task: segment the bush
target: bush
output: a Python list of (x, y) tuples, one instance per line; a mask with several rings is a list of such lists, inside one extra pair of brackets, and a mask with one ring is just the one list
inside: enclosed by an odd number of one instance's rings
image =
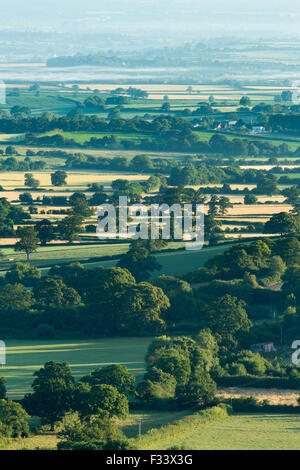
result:
[(174, 397), (176, 386), (176, 381), (174, 377), (170, 374), (164, 372), (160, 370), (155, 367), (152, 367), (145, 376), (144, 380), (137, 386), (136, 393), (139, 399), (144, 401), (150, 403), (156, 402), (160, 400), (167, 400)]
[(29, 428), (27, 420), (29, 416), (19, 403), (16, 403), (12, 401), (2, 399), (0, 402), (0, 435), (10, 438), (24, 437), (28, 436), (29, 432)]
[(64, 429), (58, 434), (58, 437), (63, 440), (57, 446), (59, 450), (124, 450), (133, 448), (122, 432), (118, 428), (115, 422), (107, 417), (93, 419), (89, 422), (85, 423), (80, 422), (77, 417), (75, 421), (65, 425)]
[(240, 363), (232, 363), (228, 368), (230, 374), (232, 375), (243, 376), (247, 375), (247, 371), (244, 365)]

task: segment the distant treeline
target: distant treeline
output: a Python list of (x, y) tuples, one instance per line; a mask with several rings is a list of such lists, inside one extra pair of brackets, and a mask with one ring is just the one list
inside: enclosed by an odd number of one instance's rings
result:
[[(29, 145), (74, 146), (83, 147), (72, 138), (67, 139), (59, 133), (52, 135), (44, 135), (40, 136), (34, 135), (53, 131), (58, 129), (65, 132), (99, 132), (108, 134), (99, 138), (93, 137), (82, 145), (94, 148), (107, 149), (127, 149), (157, 151), (181, 151), (222, 155), (229, 158), (249, 156), (253, 157), (262, 156), (300, 156), (300, 146), (295, 152), (291, 151), (287, 143), (276, 145), (270, 141), (257, 139), (237, 138), (229, 139), (224, 135), (217, 133), (212, 136), (209, 141), (201, 140), (203, 134), (197, 134), (191, 121), (179, 117), (167, 115), (161, 115), (149, 120), (142, 118), (125, 119), (119, 118), (108, 120), (102, 119), (95, 115), (74, 117), (70, 116), (23, 116), (19, 117), (3, 116), (0, 120), (0, 132), (7, 133), (26, 133), (25, 142)], [(138, 139), (123, 139), (122, 134), (144, 134)]]
[(43, 161), (36, 161), (18, 160), (14, 157), (8, 157), (10, 158), (0, 159), (0, 171), (39, 171), (45, 169), (46, 165), (47, 164)]

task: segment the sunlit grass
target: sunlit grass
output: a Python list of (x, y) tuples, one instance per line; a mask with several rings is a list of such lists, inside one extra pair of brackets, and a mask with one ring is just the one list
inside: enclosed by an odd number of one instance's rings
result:
[(8, 397), (13, 398), (21, 398), (26, 392), (30, 391), (30, 387), (33, 380), (33, 373), (44, 365), (44, 363), (52, 360), (56, 360), (60, 362), (68, 362), (71, 366), (74, 377), (77, 379), (88, 373), (95, 368), (117, 363), (127, 366), (130, 371), (139, 378), (144, 374), (144, 357), (149, 344), (152, 338), (108, 338), (91, 340), (67, 341), (52, 340), (46, 341), (9, 340), (6, 342), (7, 348), (7, 365), (0, 370), (0, 376), (4, 376), (7, 380)]

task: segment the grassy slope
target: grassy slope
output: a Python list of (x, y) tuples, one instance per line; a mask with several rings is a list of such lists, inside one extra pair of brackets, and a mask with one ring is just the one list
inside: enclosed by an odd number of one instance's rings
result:
[[(78, 246), (61, 246), (43, 247), (39, 248), (38, 252), (31, 255), (31, 264), (40, 267), (58, 264), (62, 262), (81, 262), (83, 265), (87, 259), (96, 256), (100, 257), (118, 255), (127, 251), (129, 244), (117, 244)], [(210, 258), (227, 250), (231, 245), (226, 244), (200, 250), (190, 251), (183, 250), (164, 253), (160, 253), (155, 255), (162, 267), (162, 270), (152, 273), (155, 277), (160, 274), (175, 275), (182, 275), (194, 270), (201, 266)], [(8, 269), (9, 265), (6, 261), (7, 257), (11, 257), (16, 261), (25, 261), (26, 257), (23, 253), (15, 253), (13, 248), (5, 248), (1, 250), (5, 256), (4, 260), (0, 265), (0, 269)], [(98, 267), (96, 266), (110, 267), (116, 265), (117, 260), (101, 260), (90, 263), (86, 263), (86, 268)]]
[[(139, 420), (142, 419), (142, 429), (141, 427), (142, 434), (144, 434), (153, 428), (158, 428), (169, 424), (169, 423), (182, 418), (191, 412), (184, 411), (154, 411), (144, 410), (146, 411), (132, 412), (130, 415), (125, 421), (120, 421), (120, 426), (122, 430), (128, 438), (135, 438), (138, 436), (139, 428)], [(42, 449), (56, 449), (57, 441), (58, 443), (57, 433), (46, 432), (24, 439), (15, 439), (2, 445), (0, 443), (0, 449), (11, 450), (36, 450), (37, 448)]]
[[(174, 440), (162, 440), (160, 445), (151, 444), (151, 436), (148, 442), (147, 449), (154, 450), (162, 450), (176, 446), (182, 447), (186, 450), (299, 450), (299, 420), (296, 415), (264, 414), (240, 414), (200, 426), (198, 430)], [(137, 438), (139, 418), (142, 418), (142, 435), (153, 428), (158, 428), (184, 417), (187, 413), (183, 411), (165, 412), (146, 411), (131, 414), (122, 427), (123, 432), (130, 438)], [(3, 447), (8, 450), (15, 450), (43, 448), (56, 448), (57, 440), (56, 434), (45, 433), (25, 440), (18, 439)]]
[[(232, 140), (237, 138), (240, 139), (244, 139), (249, 140), (255, 143), (255, 140), (259, 142), (267, 142), (274, 145), (280, 145), (284, 143), (289, 144), (290, 150), (295, 151), (300, 145), (300, 141), (291, 137), (290, 138), (287, 134), (286, 138), (277, 138), (269, 135), (267, 136), (261, 135), (233, 134), (225, 133), (221, 133), (217, 132), (219, 134), (224, 135), (228, 140)], [(197, 136), (199, 140), (203, 141), (208, 142), (212, 136), (217, 133), (212, 131), (193, 131)]]
[(33, 380), (33, 373), (37, 370), (42, 367), (45, 362), (53, 360), (70, 363), (75, 379), (87, 374), (92, 370), (102, 366), (117, 363), (127, 366), (130, 372), (134, 373), (138, 377), (142, 376), (144, 372), (144, 359), (148, 346), (151, 341), (151, 337), (139, 337), (135, 338), (109, 338), (89, 340), (6, 340), (7, 352), (7, 365), (0, 370), (0, 376), (6, 377), (8, 394), (9, 398), (21, 398), (26, 392), (30, 391), (30, 387)]
[(299, 450), (300, 445), (299, 438), (299, 419), (296, 415), (266, 414), (241, 414), (239, 415), (231, 416), (223, 420), (210, 423), (200, 427), (198, 431), (194, 432), (184, 437), (184, 439), (180, 438), (172, 442), (164, 442), (162, 448), (164, 449), (171, 446), (185, 446), (185, 448), (195, 450), (291, 450)]

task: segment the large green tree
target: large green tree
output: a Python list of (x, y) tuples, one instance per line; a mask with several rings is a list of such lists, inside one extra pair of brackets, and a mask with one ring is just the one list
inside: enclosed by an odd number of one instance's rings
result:
[(139, 240), (131, 243), (129, 251), (125, 254), (121, 256), (117, 266), (128, 269), (132, 274), (138, 282), (145, 280), (149, 278), (151, 272), (160, 270), (161, 266), (158, 262), (154, 255), (151, 254), (144, 241)]
[(53, 431), (55, 423), (60, 420), (71, 407), (72, 403), (72, 397), (74, 382), (70, 366), (66, 363), (60, 363), (56, 361), (49, 361), (42, 368), (34, 373), (35, 380), (32, 385), (33, 393), (25, 395), (24, 400), (25, 407), (31, 415), (35, 415), (41, 417), (43, 423), (51, 425)]
[(49, 277), (41, 280), (34, 288), (35, 297), (39, 305), (43, 308), (65, 308), (79, 306), (81, 303), (81, 298), (77, 292), (72, 288), (65, 285), (61, 279), (57, 279)]
[(168, 298), (161, 289), (148, 283), (142, 283), (129, 286), (122, 298), (121, 310), (116, 315), (117, 323), (117, 327), (119, 331), (135, 332), (135, 334), (158, 334), (165, 330), (165, 323), (161, 317), (161, 313), (169, 307), (170, 303)]
[(126, 367), (119, 364), (115, 364), (100, 368), (93, 371), (88, 375), (81, 378), (79, 381), (87, 383), (90, 385), (99, 385), (104, 384), (114, 386), (118, 391), (126, 396), (133, 393), (135, 379), (134, 375), (130, 373)]
[(209, 405), (214, 400), (216, 392), (216, 384), (207, 372), (199, 371), (201, 372), (196, 371), (191, 377), (188, 383), (183, 385), (179, 385), (176, 390), (176, 395), (177, 401), (180, 407), (186, 408), (195, 407), (204, 407)]
[(39, 240), (37, 233), (34, 227), (28, 226), (30, 227), (19, 227), (18, 231), (17, 232), (17, 236), (21, 239), (15, 244), (15, 248), (14, 248), (16, 252), (24, 252), (26, 253), (27, 261), (31, 260), (30, 259), (30, 255), (35, 252), (37, 251)]
[(249, 319), (245, 308), (246, 303), (228, 294), (213, 301), (204, 308), (209, 328), (214, 332), (220, 335), (234, 335), (238, 332), (245, 331), (249, 331), (252, 322)]
[(103, 384), (97, 385), (90, 385), (87, 383), (79, 382), (74, 389), (73, 396), (73, 401), (72, 408), (79, 413), (80, 417), (85, 420), (89, 420), (93, 416), (97, 415), (101, 416), (103, 413), (107, 413), (109, 417), (117, 417), (123, 419), (127, 417), (129, 412), (128, 401), (125, 395), (119, 392), (115, 386)]
[(19, 403), (10, 400), (0, 399), (0, 435), (10, 438), (24, 437), (28, 436), (29, 432), (29, 428), (28, 421), (29, 416)]
[(34, 298), (31, 292), (26, 289), (23, 284), (12, 284), (8, 283), (0, 288), (0, 312), (9, 314), (18, 312), (19, 311), (28, 311), (34, 304)]
[(67, 424), (64, 428), (58, 435), (60, 441), (58, 444), (58, 450), (124, 450), (132, 448), (125, 436), (120, 430), (115, 422), (106, 415), (92, 419), (88, 422), (82, 422), (78, 419), (73, 421), (71, 424)]
[(67, 173), (63, 170), (58, 170), (51, 174), (51, 181), (52, 185), (57, 186), (61, 186), (66, 185), (66, 183)]
[(41, 244), (45, 246), (46, 244), (55, 239), (55, 231), (54, 227), (51, 222), (47, 219), (43, 219), (43, 220), (37, 222), (35, 227), (39, 238), (41, 242)]
[(67, 240), (71, 243), (75, 240), (76, 240), (79, 234), (79, 233), (84, 231), (84, 227), (83, 224), (84, 218), (82, 215), (76, 214), (71, 214), (64, 218), (58, 225), (58, 227), (60, 234), (61, 239)]
[(6, 272), (5, 279), (6, 282), (11, 284), (20, 283), (27, 287), (33, 286), (41, 277), (41, 271), (37, 267), (31, 266), (26, 263), (22, 263), (18, 262), (20, 263), (16, 263)]
[(265, 223), (264, 230), (265, 233), (280, 233), (282, 237), (284, 234), (295, 233), (299, 232), (300, 227), (299, 223), (295, 217), (291, 214), (284, 212), (280, 212), (279, 214), (275, 214)]

